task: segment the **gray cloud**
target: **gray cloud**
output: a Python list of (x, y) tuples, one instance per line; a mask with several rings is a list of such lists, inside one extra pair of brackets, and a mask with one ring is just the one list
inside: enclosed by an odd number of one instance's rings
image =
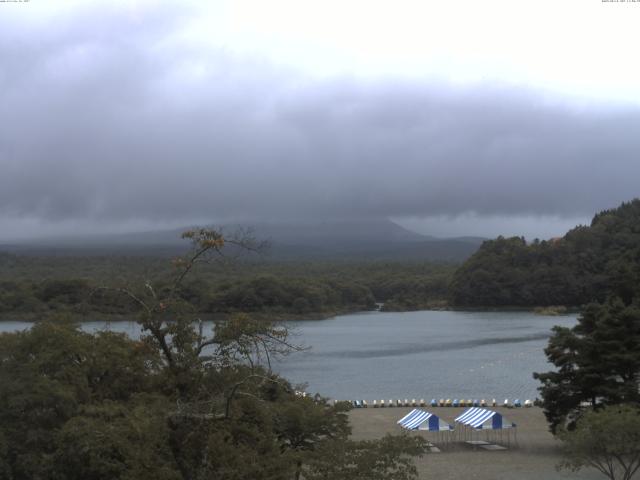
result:
[(192, 12), (153, 9), (128, 18), (113, 7), (90, 7), (59, 17), (54, 26), (0, 19), (0, 217), (69, 221), (127, 222), (136, 219), (167, 222), (196, 218), (400, 216), (453, 216), (472, 211), (480, 215), (547, 215), (581, 217), (639, 195), (640, 109), (632, 106), (585, 104), (506, 86), (484, 85), (461, 87), (412, 80), (338, 78), (319, 80), (252, 58), (184, 39), (178, 33)]

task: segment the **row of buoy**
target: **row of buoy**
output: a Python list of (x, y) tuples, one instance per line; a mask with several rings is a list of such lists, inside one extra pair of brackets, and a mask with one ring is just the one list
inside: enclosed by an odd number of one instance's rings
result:
[[(475, 400), (441, 399), (439, 400), (433, 399), (428, 403), (432, 407), (486, 407), (488, 406), (495, 407), (499, 406), (497, 400), (493, 398), (489, 403), (485, 400)], [(407, 398), (403, 400), (399, 399), (394, 402), (394, 400), (387, 400), (389, 402), (373, 400), (371, 406), (374, 408), (397, 407), (425, 407), (427, 404), (424, 399), (417, 400), (413, 398), (410, 402)], [(508, 408), (533, 407), (534, 403), (530, 399), (523, 402), (516, 398), (512, 403), (506, 398), (500, 406)], [(350, 402), (355, 408), (367, 408), (369, 405), (366, 400), (354, 400)], [(333, 402), (338, 403), (338, 399)]]

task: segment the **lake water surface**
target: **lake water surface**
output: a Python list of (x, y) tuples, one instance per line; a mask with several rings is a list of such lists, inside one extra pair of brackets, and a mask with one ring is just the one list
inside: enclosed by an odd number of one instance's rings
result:
[[(577, 316), (545, 317), (526, 312), (477, 312), (421, 311), (417, 312), (370, 312), (346, 315), (320, 321), (297, 321), (287, 323), (296, 333), (295, 342), (311, 347), (306, 351), (293, 354), (278, 362), (275, 368), (293, 383), (308, 383), (307, 391), (338, 399), (360, 399), (441, 398), (532, 399), (537, 396), (538, 383), (532, 377), (532, 372), (551, 370), (543, 351), (553, 325), (574, 326)], [(108, 328), (137, 337), (140, 333), (140, 327), (134, 322), (85, 322), (82, 326), (87, 332)], [(30, 326), (22, 322), (0, 322), (0, 331), (14, 331)]]
[(308, 391), (339, 399), (357, 399), (426, 398), (463, 398), (532, 399), (536, 397), (539, 383), (532, 378), (532, 372), (552, 370), (543, 352), (554, 325), (574, 326), (577, 316), (545, 317), (526, 312), (479, 312), (421, 311), (404, 313), (372, 312), (341, 316), (327, 320), (293, 322), (299, 336), (298, 340), (311, 347), (309, 351), (292, 355), (279, 365), (280, 372), (294, 382), (308, 382)]

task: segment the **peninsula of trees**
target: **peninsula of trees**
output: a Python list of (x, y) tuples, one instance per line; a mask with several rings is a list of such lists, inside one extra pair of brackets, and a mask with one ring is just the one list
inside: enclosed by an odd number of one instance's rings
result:
[(579, 306), (592, 302), (601, 302), (613, 293), (628, 303), (640, 286), (640, 199), (635, 199), (614, 209), (602, 211), (594, 216), (590, 226), (578, 226), (567, 233), (564, 237), (545, 241), (535, 240), (529, 244), (522, 237), (500, 238), (483, 243), (479, 250), (456, 271), (449, 287), (450, 302), (457, 306), (485, 306), (490, 307), (507, 306), (528, 307), (558, 305)]

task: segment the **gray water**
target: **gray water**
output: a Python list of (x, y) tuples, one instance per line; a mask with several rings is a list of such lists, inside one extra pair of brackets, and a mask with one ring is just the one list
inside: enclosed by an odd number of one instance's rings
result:
[[(311, 348), (282, 359), (274, 366), (277, 371), (294, 383), (308, 383), (307, 391), (338, 399), (373, 399), (436, 398), (499, 399), (532, 399), (536, 397), (538, 384), (531, 376), (534, 371), (546, 371), (552, 369), (543, 352), (553, 325), (573, 326), (577, 320), (575, 316), (545, 317), (526, 312), (477, 312), (422, 311), (418, 312), (370, 312), (346, 315), (320, 321), (297, 321), (287, 323), (295, 332), (294, 342)], [(133, 322), (84, 322), (81, 328), (92, 333), (106, 328), (136, 337), (140, 335), (140, 326)], [(21, 322), (0, 322), (0, 331), (12, 331), (28, 328), (29, 324)]]
[(291, 355), (278, 366), (280, 373), (293, 382), (308, 382), (307, 391), (338, 399), (371, 399), (423, 398), (428, 401), (433, 398), (500, 399), (532, 399), (537, 396), (539, 383), (532, 378), (532, 373), (551, 370), (553, 366), (547, 362), (543, 352), (554, 325), (574, 326), (577, 316), (545, 317), (526, 312), (477, 312), (421, 311), (404, 313), (372, 312), (341, 316), (329, 320), (292, 322), (298, 333), (298, 340), (311, 347), (309, 351)]

